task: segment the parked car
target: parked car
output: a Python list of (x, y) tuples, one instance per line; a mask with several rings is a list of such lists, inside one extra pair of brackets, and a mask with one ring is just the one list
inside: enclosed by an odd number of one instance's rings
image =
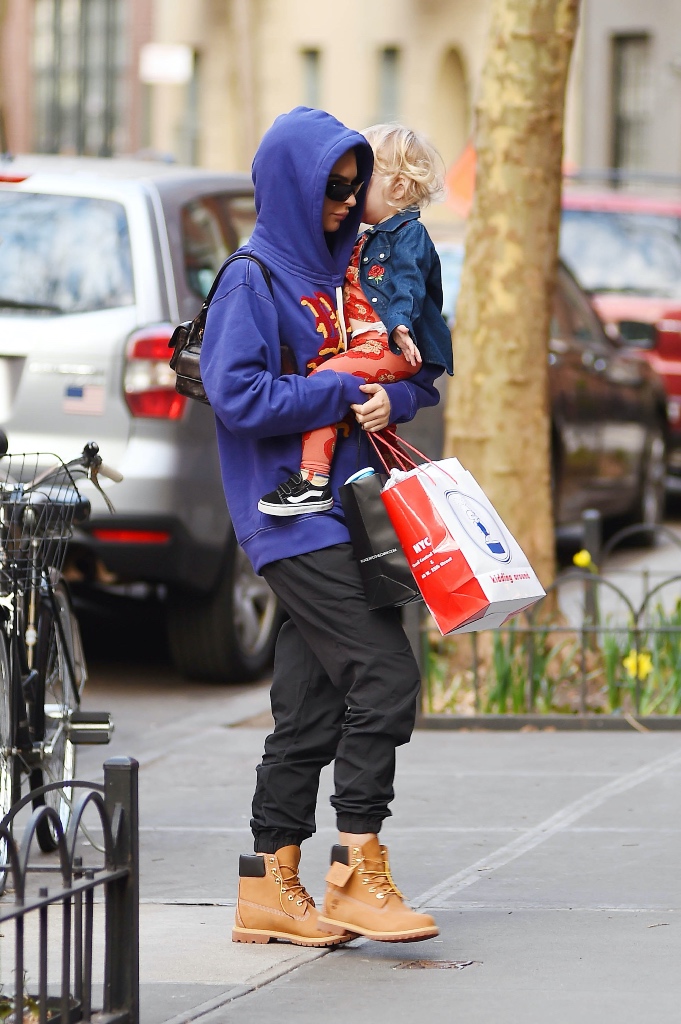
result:
[(618, 187), (594, 186), (593, 182), (568, 182), (564, 191), (560, 246), (563, 259), (589, 294), (611, 337), (621, 336), (626, 344), (638, 350), (661, 377), (666, 389), (669, 426), (669, 470), (681, 475), (681, 178), (676, 188), (657, 185), (652, 181), (626, 180), (614, 182)]
[(188, 676), (241, 680), (259, 675), (270, 661), (279, 620), (276, 600), (237, 546), (223, 497), (212, 410), (177, 395), (167, 345), (174, 325), (195, 315), (221, 263), (249, 234), (255, 218), (250, 178), (134, 161), (22, 156), (0, 163), (0, 423), (17, 451), (51, 451), (65, 457), (95, 436), (110, 463), (125, 475), (114, 496), (116, 513), (111, 516), (93, 496), (93, 516), (75, 537), (70, 572), (93, 585), (143, 583), (166, 590), (170, 646), (177, 668)]
[[(552, 464), (555, 521), (558, 528), (576, 524), (585, 508), (598, 508), (605, 517), (625, 517), (633, 522), (660, 523), (664, 508), (667, 440), (666, 397), (661, 379), (644, 359), (607, 336), (589, 300), (567, 268), (561, 264), (555, 292), (548, 359), (551, 406)], [(436, 242), (441, 259), (445, 298), (444, 315), (453, 325), (460, 280), (462, 246), (458, 243)], [(409, 429), (409, 438), (434, 458), (442, 452), (443, 426), (442, 405), (421, 412)]]

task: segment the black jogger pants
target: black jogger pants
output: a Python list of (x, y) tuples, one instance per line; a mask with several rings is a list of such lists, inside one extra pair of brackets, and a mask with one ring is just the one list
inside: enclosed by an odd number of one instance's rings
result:
[(261, 572), (291, 618), (284, 622), (277, 641), (271, 698), (275, 729), (266, 739), (263, 759), (258, 768), (251, 823), (256, 852), (271, 853), (285, 845), (298, 845), (315, 832), (315, 812), (321, 768), (335, 759), (333, 804), (339, 830), (353, 833), (378, 832), (392, 799), (396, 746), (408, 742), (413, 731), (419, 685), (418, 668), (396, 608), (369, 611), (351, 545), (342, 544), (267, 564)]

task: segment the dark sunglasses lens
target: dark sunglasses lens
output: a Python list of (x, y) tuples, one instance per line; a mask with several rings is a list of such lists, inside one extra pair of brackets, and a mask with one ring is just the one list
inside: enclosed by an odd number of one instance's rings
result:
[(333, 201), (340, 202), (345, 202), (352, 194), (357, 195), (362, 186), (363, 182), (356, 181), (351, 183), (339, 182), (333, 182), (331, 181), (327, 183), (325, 193), (327, 197)]

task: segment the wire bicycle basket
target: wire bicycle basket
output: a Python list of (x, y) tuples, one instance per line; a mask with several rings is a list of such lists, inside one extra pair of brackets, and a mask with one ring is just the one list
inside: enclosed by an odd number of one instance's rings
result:
[(56, 456), (43, 453), (6, 455), (0, 459), (0, 590), (5, 592), (17, 586), (21, 588), (37, 584), (44, 572), (50, 568), (62, 569), (68, 542), (72, 536), (73, 524), (87, 518), (89, 511), (89, 500), (81, 495), (67, 466)]

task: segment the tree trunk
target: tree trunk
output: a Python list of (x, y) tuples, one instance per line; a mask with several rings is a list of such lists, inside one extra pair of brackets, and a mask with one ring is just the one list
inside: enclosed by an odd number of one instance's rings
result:
[(551, 437), (548, 392), (548, 342), (552, 296), (555, 285), (560, 211), (563, 116), (568, 69), (577, 23), (579, 0), (493, 0), (491, 27), (477, 110), (477, 177), (475, 197), (467, 231), (466, 254), (454, 336), (455, 372), (446, 410), (446, 453), (457, 457), (474, 473), (523, 549), (545, 585), (553, 579), (555, 555), (550, 479)]

